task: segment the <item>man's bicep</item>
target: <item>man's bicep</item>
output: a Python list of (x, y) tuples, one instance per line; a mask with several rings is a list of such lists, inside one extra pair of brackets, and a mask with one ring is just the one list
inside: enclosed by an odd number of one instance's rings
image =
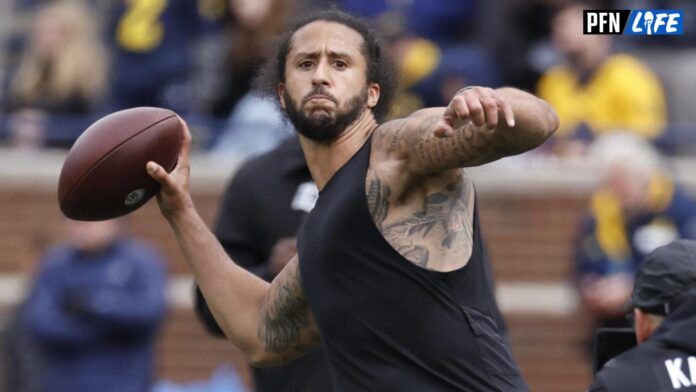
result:
[(270, 364), (281, 363), (291, 360), (315, 347), (319, 344), (319, 333), (312, 313), (302, 288), (300, 276), (298, 259), (296, 255), (274, 280), (269, 287), (269, 291), (260, 309), (258, 329), (258, 336), (269, 359)]

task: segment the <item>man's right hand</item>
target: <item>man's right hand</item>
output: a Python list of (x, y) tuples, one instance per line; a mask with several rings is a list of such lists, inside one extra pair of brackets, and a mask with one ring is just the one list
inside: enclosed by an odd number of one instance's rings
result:
[(171, 173), (167, 173), (165, 169), (155, 162), (151, 161), (147, 163), (146, 168), (149, 175), (162, 186), (157, 198), (161, 213), (168, 219), (172, 219), (189, 209), (193, 209), (193, 202), (190, 195), (190, 171), (189, 160), (191, 141), (191, 136), (187, 124), (183, 119), (179, 118), (183, 130), (181, 151), (178, 158), (177, 164)]

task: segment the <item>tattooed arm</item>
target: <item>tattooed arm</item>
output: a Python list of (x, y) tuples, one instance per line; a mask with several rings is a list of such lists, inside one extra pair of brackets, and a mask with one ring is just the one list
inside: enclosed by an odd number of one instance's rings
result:
[(264, 365), (281, 364), (292, 360), (320, 344), (320, 337), (312, 314), (307, 301), (302, 290), (297, 256), (296, 255), (273, 281), (259, 309), (259, 318), (257, 328), (257, 334), (264, 348), (260, 358), (256, 358), (256, 365)]
[(546, 102), (530, 94), (511, 88), (494, 89), (479, 87), (472, 87), (459, 92), (446, 108), (431, 108), (418, 111), (407, 118), (386, 123), (378, 129), (375, 145), (395, 158), (404, 160), (405, 168), (413, 174), (431, 174), (445, 171), (449, 169), (480, 165), (506, 156), (518, 154), (540, 146), (556, 129), (559, 123), (556, 114)]
[(297, 257), (290, 262), (270, 284), (232, 262), (227, 254), (195, 209), (189, 190), (189, 156), (191, 137), (185, 122), (180, 120), (184, 131), (182, 148), (176, 168), (170, 174), (154, 162), (148, 162), (146, 168), (150, 176), (163, 186), (157, 198), (160, 209), (174, 231), (187, 263), (192, 271), (213, 315), (228, 339), (241, 349), (251, 364), (258, 366), (276, 365), (290, 360), (319, 344), (319, 334), (301, 287)]
[(169, 219), (185, 257), (217, 322), (229, 340), (242, 350), (251, 364), (255, 366), (274, 366), (290, 361), (319, 344), (318, 330), (301, 286), (297, 255), (293, 258), (270, 284), (233, 263), (197, 213), (190, 211)]

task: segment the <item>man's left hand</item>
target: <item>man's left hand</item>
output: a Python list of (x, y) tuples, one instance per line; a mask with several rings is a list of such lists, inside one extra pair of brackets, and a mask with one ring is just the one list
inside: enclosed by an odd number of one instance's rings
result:
[(485, 127), (490, 130), (494, 129), (498, 126), (499, 116), (502, 114), (507, 126), (511, 128), (515, 125), (514, 113), (510, 104), (506, 98), (499, 92), (491, 88), (475, 86), (476, 87), (467, 87), (459, 91), (450, 102), (445, 111), (443, 117), (438, 124), (434, 132), (435, 136), (440, 137), (450, 137), (454, 135), (455, 130), (471, 122), (478, 127)]

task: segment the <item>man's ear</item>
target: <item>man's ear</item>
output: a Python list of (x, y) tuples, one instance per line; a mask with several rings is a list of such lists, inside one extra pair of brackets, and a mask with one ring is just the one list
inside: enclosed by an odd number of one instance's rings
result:
[(659, 324), (655, 319), (655, 317), (651, 317), (636, 307), (634, 310), (635, 324), (635, 331), (638, 344), (642, 343), (648, 340), (652, 335), (655, 330)]
[(379, 84), (375, 83), (371, 83), (368, 87), (368, 92), (367, 107), (370, 108), (374, 108), (377, 104), (378, 103), (381, 91)]
[(284, 95), (285, 90), (284, 83), (279, 83), (277, 86), (277, 93), (280, 105), (284, 111), (286, 108), (286, 104), (285, 100)]

